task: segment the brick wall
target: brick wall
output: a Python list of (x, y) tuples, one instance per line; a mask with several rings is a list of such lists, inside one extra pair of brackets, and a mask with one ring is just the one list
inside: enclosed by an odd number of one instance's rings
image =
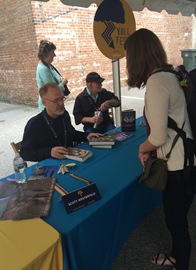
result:
[[(104, 86), (109, 89), (113, 89), (112, 78), (112, 65), (111, 60), (102, 55), (95, 43), (93, 33), (93, 27), (94, 15), (97, 8), (95, 4), (86, 9), (84, 8), (65, 6), (58, 0), (51, 0), (47, 3), (27, 0), (7, 1), (0, 0), (1, 7), (0, 14), (0, 100), (13, 103), (22, 103), (36, 106), (37, 102), (37, 89), (35, 77), (36, 67), (38, 62), (37, 53), (39, 43), (41, 39), (47, 39), (53, 42), (57, 47), (54, 64), (63, 76), (68, 78), (69, 82), (69, 87), (72, 92), (70, 97), (73, 97), (81, 91), (85, 85), (85, 77), (88, 72), (92, 71), (96, 71), (106, 78)], [(180, 50), (190, 48), (192, 43), (192, 17), (184, 17), (181, 15), (168, 15), (164, 10), (160, 13), (156, 12), (151, 12), (145, 9), (141, 12), (134, 12), (136, 21), (137, 29), (143, 27), (153, 30), (161, 39), (167, 52), (169, 61), (175, 65), (182, 62)], [(125, 85), (126, 76), (125, 59), (120, 59), (121, 81), (121, 86)]]
[(15, 103), (20, 103), (35, 104), (35, 100), (37, 99), (37, 93), (35, 90), (36, 81), (35, 80), (35, 68), (37, 63), (36, 56), (37, 50), (35, 30), (32, 21), (32, 9), (30, 1), (22, 0), (13, 1), (9, 0), (4, 1), (0, 0), (1, 9), (0, 10), (0, 100)]

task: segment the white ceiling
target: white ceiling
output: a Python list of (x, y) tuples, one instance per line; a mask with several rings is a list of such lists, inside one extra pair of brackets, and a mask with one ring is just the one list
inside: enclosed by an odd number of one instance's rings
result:
[[(181, 11), (182, 15), (189, 16), (193, 14), (196, 16), (196, 0), (126, 0), (126, 1), (130, 6), (133, 11), (140, 11), (144, 9), (146, 7), (150, 10), (159, 12), (163, 10), (165, 10), (170, 14), (177, 14)], [(67, 5), (85, 7), (89, 7), (92, 3), (96, 3), (98, 5), (103, 1), (101, 0), (60, 0), (63, 4)], [(38, 1), (47, 2), (50, 0), (39, 0)]]

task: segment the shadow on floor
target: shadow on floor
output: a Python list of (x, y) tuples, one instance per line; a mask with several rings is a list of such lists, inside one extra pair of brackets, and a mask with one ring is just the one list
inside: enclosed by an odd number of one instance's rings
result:
[[(171, 249), (171, 241), (170, 236), (165, 226), (164, 219), (163, 210), (163, 206), (158, 206), (135, 230), (129, 237), (121, 250), (119, 255), (114, 262), (111, 270), (156, 270), (161, 268), (154, 265), (150, 262), (150, 257), (159, 253), (164, 253), (168, 254)], [(196, 270), (196, 257), (193, 255), (196, 254), (196, 219), (195, 215), (196, 211), (196, 196), (191, 207), (188, 218), (189, 218), (189, 223), (190, 233), (192, 241), (192, 252), (191, 257), (190, 270)], [(164, 267), (165, 270), (172, 268)]]

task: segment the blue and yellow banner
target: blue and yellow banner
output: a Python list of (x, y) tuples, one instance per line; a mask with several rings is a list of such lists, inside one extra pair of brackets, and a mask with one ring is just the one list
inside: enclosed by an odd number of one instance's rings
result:
[(136, 27), (134, 15), (128, 3), (124, 0), (104, 0), (99, 6), (95, 15), (94, 20), (94, 35), (96, 43), (100, 51), (107, 57), (114, 60), (122, 58), (125, 56), (124, 47), (124, 43), (128, 36), (132, 34), (136, 29)]

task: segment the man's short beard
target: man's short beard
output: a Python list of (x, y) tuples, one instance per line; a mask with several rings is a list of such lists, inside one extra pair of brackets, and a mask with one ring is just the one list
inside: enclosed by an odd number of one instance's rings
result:
[(62, 115), (64, 113), (64, 109), (63, 108), (61, 112), (61, 110), (56, 111), (57, 116), (58, 115)]

